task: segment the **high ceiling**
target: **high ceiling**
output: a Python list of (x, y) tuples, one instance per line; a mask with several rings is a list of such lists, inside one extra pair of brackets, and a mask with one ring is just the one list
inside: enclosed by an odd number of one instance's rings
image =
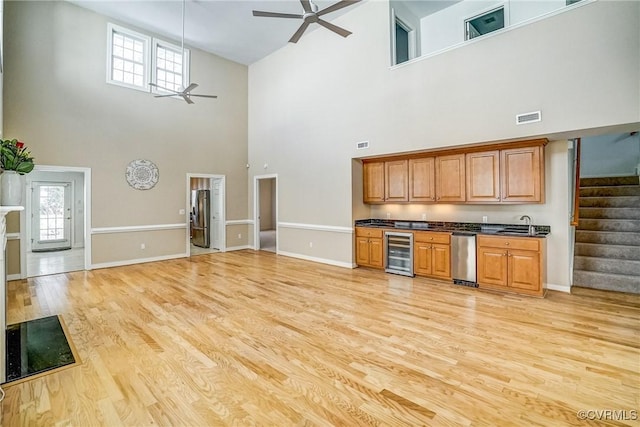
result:
[[(185, 0), (185, 45), (195, 47), (218, 55), (236, 62), (248, 65), (266, 56), (285, 45), (303, 21), (296, 19), (254, 17), (251, 10), (258, 10), (297, 14), (302, 14), (303, 10), (299, 0)], [(107, 16), (123, 24), (129, 24), (161, 35), (173, 41), (180, 41), (182, 33), (182, 0), (66, 0), (72, 3)], [(419, 18), (428, 15), (461, 0), (400, 0)], [(359, 3), (326, 15), (322, 18), (330, 22), (337, 17), (359, 6)], [(340, 0), (313, 0), (321, 10)], [(320, 27), (313, 23), (306, 32), (315, 31)], [(323, 29), (336, 37), (340, 36)]]
[[(195, 47), (243, 64), (250, 64), (285, 46), (303, 21), (295, 19), (252, 17), (252, 10), (258, 10), (298, 14), (302, 14), (303, 10), (299, 0), (185, 0), (185, 45)], [(171, 40), (180, 42), (182, 31), (182, 0), (66, 0), (72, 3), (107, 16), (121, 23), (135, 26), (164, 36)], [(356, 4), (322, 17), (328, 22), (360, 5)], [(338, 0), (318, 0), (314, 2), (322, 9), (337, 2)], [(307, 32), (316, 30), (319, 25), (311, 25)]]

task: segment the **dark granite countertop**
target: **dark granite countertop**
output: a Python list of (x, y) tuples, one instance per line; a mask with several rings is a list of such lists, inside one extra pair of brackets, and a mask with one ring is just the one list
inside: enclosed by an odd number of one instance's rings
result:
[(457, 232), (478, 234), (493, 235), (515, 236), (520, 237), (545, 237), (551, 232), (550, 226), (533, 224), (536, 232), (533, 236), (528, 234), (528, 226), (524, 224), (498, 224), (476, 223), (447, 222), (437, 221), (414, 221), (383, 219), (364, 219), (355, 221), (355, 227), (367, 227), (404, 230), (419, 231)]

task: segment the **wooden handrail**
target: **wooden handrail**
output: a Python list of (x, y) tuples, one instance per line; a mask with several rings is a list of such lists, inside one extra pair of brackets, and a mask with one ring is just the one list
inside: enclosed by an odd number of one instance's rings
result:
[(580, 189), (580, 160), (581, 138), (577, 138), (575, 141), (575, 156), (576, 160), (575, 167), (575, 181), (574, 198), (574, 202), (573, 217), (571, 222), (571, 226), (578, 226), (579, 221)]

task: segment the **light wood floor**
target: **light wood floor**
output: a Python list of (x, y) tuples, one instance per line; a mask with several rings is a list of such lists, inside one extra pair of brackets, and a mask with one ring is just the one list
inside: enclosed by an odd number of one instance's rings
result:
[(626, 421), (606, 421), (605, 425), (639, 425), (631, 419), (640, 406), (640, 297), (585, 290), (576, 295), (549, 292), (546, 299), (501, 295), (417, 278), (412, 279), (364, 269), (351, 270), (292, 259), (263, 252), (241, 251), (115, 268), (42, 277), (8, 283), (9, 323), (62, 313), (82, 360), (81, 365), (38, 379), (6, 387), (6, 398), (2, 403), (1, 426), (118, 425), (203, 426), (233, 425), (238, 426), (476, 425), (483, 426), (512, 425), (584, 425), (576, 416), (579, 410), (625, 411)]

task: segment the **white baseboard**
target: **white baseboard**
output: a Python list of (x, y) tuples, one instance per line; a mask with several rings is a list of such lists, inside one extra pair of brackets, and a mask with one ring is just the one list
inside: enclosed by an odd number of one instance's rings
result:
[(560, 285), (547, 283), (546, 285), (546, 289), (550, 290), (563, 292), (567, 293), (571, 293), (571, 286), (567, 285)]
[(348, 263), (327, 259), (315, 257), (294, 253), (287, 252), (283, 251), (278, 251), (277, 254), (289, 257), (310, 261), (325, 264), (346, 268), (352, 269), (356, 267), (356, 265), (352, 263)]
[(90, 269), (94, 269), (107, 268), (130, 265), (151, 262), (161, 261), (180, 258), (184, 258), (190, 255), (186, 253), (179, 253), (181, 254), (176, 254), (160, 256), (156, 257), (135, 259), (103, 263), (93, 264), (91, 265)]
[(253, 249), (253, 247), (249, 245), (243, 245), (241, 246), (227, 247), (225, 248), (225, 252), (236, 251), (249, 249)]
[(6, 281), (7, 280), (8, 281), (21, 280), (22, 278), (20, 274), (10, 274), (12, 275), (7, 275)]

